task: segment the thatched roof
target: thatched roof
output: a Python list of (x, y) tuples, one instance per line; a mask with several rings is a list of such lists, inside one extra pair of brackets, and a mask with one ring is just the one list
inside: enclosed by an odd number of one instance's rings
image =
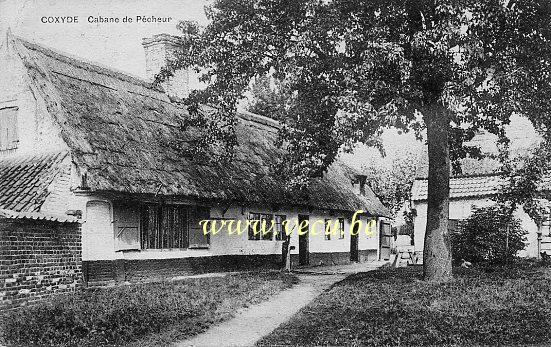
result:
[(369, 189), (365, 197), (354, 194), (348, 170), (340, 163), (336, 163), (323, 178), (315, 181), (310, 188), (309, 198), (298, 200), (282, 194), (281, 183), (268, 173), (280, 152), (274, 144), (277, 134), (277, 126), (274, 122), (252, 114), (241, 114), (236, 129), (238, 144), (234, 161), (224, 164), (209, 160), (193, 160), (185, 157), (173, 144), (178, 141), (182, 145), (193, 136), (193, 132), (183, 132), (180, 126), (189, 115), (185, 107), (172, 102), (162, 91), (139, 79), (76, 59), (15, 37), (12, 42), (24, 64), (32, 85), (45, 101), (49, 112), (61, 129), (61, 136), (70, 148), (73, 161), (80, 172), (86, 173), (89, 189), (99, 192), (120, 192), (132, 194), (154, 194), (211, 200), (303, 205), (317, 208), (349, 211), (366, 210), (373, 215), (388, 215), (388, 211)]

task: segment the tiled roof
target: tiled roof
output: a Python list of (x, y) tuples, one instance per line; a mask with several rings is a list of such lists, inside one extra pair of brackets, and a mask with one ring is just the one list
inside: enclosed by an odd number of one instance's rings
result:
[[(497, 193), (504, 181), (499, 175), (477, 175), (479, 176), (455, 177), (450, 179), (450, 199), (458, 198), (480, 197), (493, 195)], [(416, 179), (413, 184), (412, 191), (412, 201), (427, 200), (428, 180), (426, 179)]]
[(0, 208), (19, 212), (23, 211), (28, 212), (34, 212), (39, 211), (41, 205), (43, 204), (49, 193), (48, 188), (63, 166), (63, 161), (67, 156), (67, 152), (58, 152), (54, 153), (47, 153), (30, 156), (17, 156), (4, 159), (0, 159)]
[(63, 223), (72, 223), (79, 222), (78, 218), (66, 215), (56, 214), (37, 212), (18, 212), (4, 209), (0, 209), (0, 217), (12, 219), (31, 219), (38, 220), (55, 221)]

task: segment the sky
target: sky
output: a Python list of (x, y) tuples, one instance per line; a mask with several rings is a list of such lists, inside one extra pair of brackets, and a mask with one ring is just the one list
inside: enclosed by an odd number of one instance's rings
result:
[[(143, 38), (160, 33), (177, 34), (176, 24), (181, 20), (194, 20), (202, 24), (208, 23), (203, 8), (208, 2), (204, 0), (158, 0), (154, 1), (134, 0), (101, 0), (97, 1), (65, 0), (0, 0), (0, 37), (5, 37), (5, 33), (8, 28), (16, 35), (37, 43), (95, 62), (112, 67), (136, 76), (145, 77), (145, 58), (141, 43)], [(169, 23), (135, 23), (136, 16), (148, 17), (152, 16), (172, 18)], [(78, 15), (78, 23), (43, 23), (43, 17), (59, 17), (73, 17)], [(119, 23), (88, 23), (88, 16), (99, 17), (119, 17)], [(132, 18), (133, 23), (121, 23), (125, 16)]]
[[(16, 35), (38, 44), (47, 46), (92, 62), (107, 66), (138, 77), (145, 78), (145, 55), (141, 44), (142, 39), (159, 33), (178, 34), (176, 26), (180, 20), (193, 20), (205, 26), (208, 22), (203, 8), (211, 1), (205, 0), (157, 0), (153, 1), (137, 0), (97, 0), (93, 1), (71, 0), (0, 0), (0, 39), (4, 38), (8, 28)], [(402, 151), (420, 144), (412, 134), (400, 135), (394, 129), (384, 132), (383, 139), (388, 155), (386, 163)], [(344, 155), (343, 159), (351, 166), (359, 170), (380, 157), (377, 151), (360, 145), (353, 155)], [(136, 16), (148, 17), (153, 16), (166, 18), (171, 17), (171, 21), (167, 23), (136, 23)], [(119, 23), (90, 23), (87, 19), (91, 16), (95, 18), (100, 16), (119, 18)], [(78, 23), (43, 23), (43, 21), (56, 20), (62, 21), (62, 17), (73, 17), (78, 17)], [(123, 17), (133, 18), (133, 23), (122, 22)]]

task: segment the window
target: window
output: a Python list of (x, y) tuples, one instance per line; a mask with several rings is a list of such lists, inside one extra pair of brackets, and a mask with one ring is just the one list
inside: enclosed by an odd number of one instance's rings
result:
[[(278, 240), (280, 241), (285, 239), (285, 232), (283, 224), (286, 219), (286, 215), (277, 215), (257, 213), (249, 213), (248, 240)], [(255, 223), (256, 225), (256, 234), (255, 231)]]
[(273, 215), (269, 214), (261, 214), (261, 221), (260, 226), (261, 236), (262, 240), (273, 240), (274, 232), (273, 233), (274, 224), (273, 226), (274, 220)]
[(0, 109), (0, 151), (10, 150), (17, 148), (18, 143), (17, 124), (17, 115), (18, 107), (11, 107), (7, 108)]
[(340, 218), (338, 219), (339, 225), (339, 239), (344, 239), (345, 237), (345, 227), (344, 218)]
[(210, 242), (210, 238), (208, 234), (204, 235), (202, 227), (198, 221), (208, 219), (210, 214), (207, 208), (195, 206), (191, 207), (179, 205), (170, 205), (148, 204), (142, 206), (140, 211), (141, 227), (141, 249), (172, 249), (195, 248), (204, 248), (209, 246)]
[(274, 226), (275, 240), (280, 241), (285, 240), (286, 236), (286, 234), (284, 228), (284, 221), (286, 220), (286, 216), (284, 215), (275, 215), (275, 224)]
[(249, 213), (249, 218), (248, 239), (250, 240), (260, 240), (260, 214), (258, 213)]
[(330, 240), (331, 238), (331, 219), (325, 219), (324, 222), (324, 239), (326, 240)]

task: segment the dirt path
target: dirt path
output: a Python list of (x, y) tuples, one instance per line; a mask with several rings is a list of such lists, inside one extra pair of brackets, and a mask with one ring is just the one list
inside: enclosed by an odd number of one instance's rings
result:
[(311, 271), (302, 271), (298, 275), (300, 283), (268, 300), (239, 312), (234, 318), (213, 327), (207, 331), (192, 338), (180, 342), (174, 345), (178, 347), (191, 346), (252, 346), (258, 341), (290, 318), (325, 290), (329, 288), (335, 283), (353, 273), (373, 270), (380, 265), (375, 266), (361, 266), (339, 267), (337, 271), (333, 268), (321, 268)]
[(243, 310), (232, 319), (215, 326), (204, 333), (180, 342), (175, 345), (179, 347), (190, 346), (252, 346), (261, 338), (269, 333), (282, 323), (286, 321), (316, 297), (324, 290), (328, 288), (334, 283), (343, 279), (346, 275), (312, 275), (300, 274), (300, 283), (266, 301)]

